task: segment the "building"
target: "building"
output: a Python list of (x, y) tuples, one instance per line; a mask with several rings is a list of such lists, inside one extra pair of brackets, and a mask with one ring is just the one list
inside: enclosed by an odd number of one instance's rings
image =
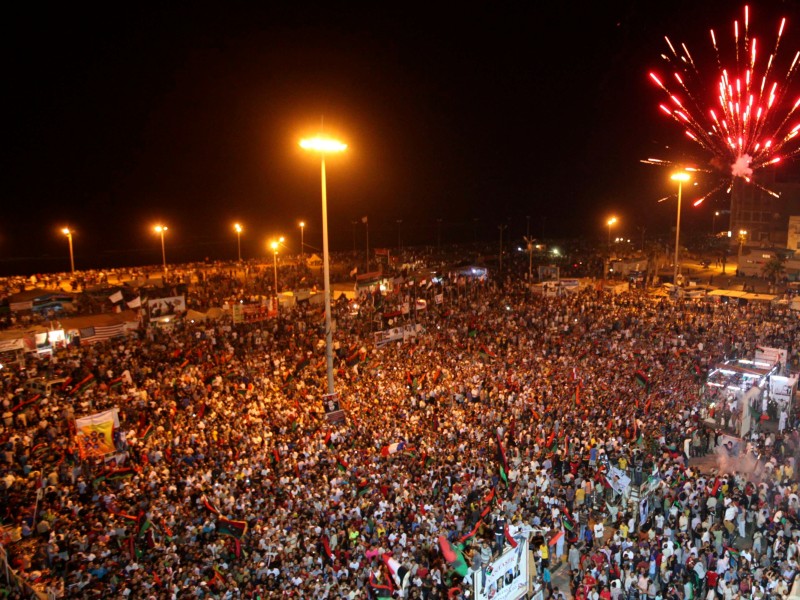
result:
[[(800, 215), (800, 160), (792, 163), (780, 163), (777, 168), (767, 168), (759, 170), (753, 178), (753, 183), (749, 183), (738, 177), (734, 179), (731, 194), (730, 227), (732, 244), (739, 244), (740, 232), (747, 232), (743, 236), (745, 245), (759, 247), (787, 247), (789, 243), (790, 215)], [(797, 249), (798, 239), (790, 249)], [(767, 190), (777, 193), (778, 197), (772, 196)]]

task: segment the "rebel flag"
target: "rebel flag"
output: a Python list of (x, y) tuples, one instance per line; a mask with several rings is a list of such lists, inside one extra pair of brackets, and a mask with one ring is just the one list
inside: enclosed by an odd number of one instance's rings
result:
[(220, 512), (216, 506), (208, 500), (206, 496), (203, 496), (202, 500), (203, 502), (204, 507), (211, 512), (216, 515), (220, 515)]
[(573, 398), (574, 404), (574, 406), (578, 407), (581, 406), (580, 395), (580, 393), (581, 385), (579, 381), (576, 385), (574, 394)]
[(349, 464), (341, 458), (337, 456), (336, 461), (336, 468), (342, 472), (346, 472), (349, 468)]
[(459, 549), (451, 545), (445, 536), (439, 536), (438, 541), (440, 549), (444, 558), (447, 563), (456, 573), (462, 577), (466, 576), (469, 570), (463, 555)]
[(382, 559), (396, 585), (400, 590), (404, 590), (408, 585), (410, 578), (410, 572), (408, 568), (402, 565), (392, 557), (390, 553), (386, 553), (382, 555)]
[(508, 465), (505, 452), (503, 447), (501, 435), (498, 431), (496, 434), (497, 448), (497, 459), (500, 476), (507, 488), (508, 485)]
[(458, 542), (463, 544), (463, 543), (476, 535), (483, 524), (483, 519), (478, 519), (478, 520), (472, 529), (461, 537)]
[(372, 571), (370, 574), (369, 582), (370, 588), (374, 596), (377, 600), (392, 599), (393, 590), (392, 586), (380, 583)]
[(636, 383), (643, 388), (648, 388), (650, 383), (649, 378), (643, 370), (636, 370), (634, 375)]
[(217, 523), (216, 529), (218, 534), (225, 536), (232, 537), (240, 541), (246, 533), (248, 528), (248, 525), (246, 521), (236, 521), (221, 517)]
[(321, 552), (324, 560), (328, 561), (328, 562), (333, 565), (335, 557), (333, 551), (331, 550), (328, 537), (325, 535), (321, 535)]
[(518, 542), (511, 536), (508, 525), (509, 524), (505, 523), (504, 528), (504, 536), (507, 542), (510, 544), (512, 548), (516, 548), (518, 546)]

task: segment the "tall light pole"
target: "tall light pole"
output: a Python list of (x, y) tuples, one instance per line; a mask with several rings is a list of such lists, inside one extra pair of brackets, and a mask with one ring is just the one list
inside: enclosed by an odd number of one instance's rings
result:
[(677, 210), (676, 227), (676, 235), (674, 259), (674, 273), (673, 284), (677, 286), (680, 268), (679, 261), (679, 245), (682, 190), (682, 183), (690, 181), (690, 176), (687, 172), (684, 171), (671, 174), (671, 179), (678, 182)]
[(238, 223), (235, 223), (233, 227), (236, 232), (237, 236), (237, 244), (238, 260), (240, 263), (242, 259), (241, 250), (241, 246), (240, 237), (243, 230), (242, 226)]
[(70, 260), (71, 269), (71, 273), (75, 273), (74, 258), (73, 250), (72, 231), (68, 227), (62, 228), (62, 233), (66, 236), (68, 240)]
[(748, 232), (743, 229), (739, 231), (738, 239), (739, 243), (738, 254), (737, 267), (741, 268), (741, 258), (743, 249), (743, 245), (747, 238)]
[(611, 217), (607, 222), (608, 233), (607, 240), (607, 245), (610, 250), (611, 242), (611, 227), (617, 223), (617, 218), (615, 217)]
[(278, 286), (277, 263), (277, 258), (279, 245), (278, 241), (273, 240), (270, 245), (273, 252), (274, 278), (274, 286), (275, 292), (276, 308), (278, 304), (277, 297), (278, 299)]
[(166, 277), (167, 271), (167, 266), (165, 252), (165, 232), (168, 231), (168, 227), (161, 225), (156, 225), (153, 230), (160, 235), (161, 242), (162, 256), (162, 261), (163, 267), (164, 277)]
[(716, 218), (720, 215), (720, 211), (716, 211), (713, 213), (712, 220), (712, 236), (716, 236), (716, 226), (715, 228)]
[(304, 234), (305, 222), (300, 220), (299, 225), (299, 226), (301, 230), (301, 260), (303, 259), (304, 255)]
[(348, 148), (346, 144), (330, 138), (318, 137), (300, 140), (300, 146), (304, 149), (320, 153), (321, 163), (321, 192), (323, 235), (323, 259), (324, 297), (326, 333), (326, 360), (328, 393), (334, 395), (332, 328), (329, 262), (326, 182), (325, 154), (341, 152)]

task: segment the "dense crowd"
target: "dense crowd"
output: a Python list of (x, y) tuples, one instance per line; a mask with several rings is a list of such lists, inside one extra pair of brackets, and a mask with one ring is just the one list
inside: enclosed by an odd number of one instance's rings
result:
[[(750, 354), (757, 344), (786, 348), (797, 363), (798, 318), (770, 305), (735, 305), (657, 298), (638, 292), (613, 295), (592, 289), (551, 297), (534, 295), (521, 284), (447, 280), (423, 288), (431, 301), (424, 311), (400, 311), (399, 322), (415, 318), (423, 328), (412, 340), (375, 347), (366, 316), (402, 307), (422, 292), (418, 282), (394, 295), (362, 297), (362, 313), (345, 303), (335, 305), (336, 386), (347, 421), (334, 425), (326, 417), (321, 399), (326, 390), (323, 323), (319, 307), (299, 304), (264, 322), (234, 325), (227, 317), (211, 322), (144, 328), (130, 337), (92, 346), (70, 347), (20, 370), (4, 372), (2, 442), (3, 520), (11, 562), (27, 580), (69, 598), (380, 598), (460, 598), (504, 546), (495, 536), (497, 522), (530, 533), (536, 558), (536, 581), (544, 584), (548, 597), (748, 598), (785, 596), (797, 569), (797, 481), (795, 460), (800, 444), (793, 413), (780, 433), (761, 428), (734, 457), (706, 419), (701, 373), (724, 357)], [(120, 409), (114, 461), (81, 456), (74, 440), (74, 418), (113, 407)], [(222, 303), (241, 294), (235, 272), (194, 284), (197, 295)], [(98, 383), (89, 389), (66, 385), (32, 402), (24, 381), (37, 374)], [(630, 501), (631, 486), (612, 486), (611, 472), (626, 473), (652, 490), (645, 512)], [(706, 474), (690, 466), (690, 457), (718, 451), (725, 469)], [(468, 568), (467, 578), (441, 553), (440, 535), (462, 552)], [(570, 573), (571, 590), (553, 588), (552, 571), (560, 561)], [(407, 574), (398, 587), (386, 565), (389, 555)]]

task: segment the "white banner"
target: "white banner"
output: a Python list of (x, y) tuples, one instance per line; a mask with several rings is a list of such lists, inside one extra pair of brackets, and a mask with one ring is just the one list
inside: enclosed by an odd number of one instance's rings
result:
[(772, 375), (769, 380), (770, 395), (778, 402), (782, 405), (790, 404), (794, 397), (797, 387), (797, 377), (787, 377), (776, 375)]
[(171, 297), (148, 300), (147, 304), (148, 308), (148, 313), (151, 319), (162, 317), (172, 316), (186, 311), (185, 296), (178, 296), (176, 297)]
[(484, 570), (473, 573), (474, 597), (478, 600), (518, 600), (524, 597), (528, 591), (528, 540), (520, 537), (516, 548), (510, 548)]

